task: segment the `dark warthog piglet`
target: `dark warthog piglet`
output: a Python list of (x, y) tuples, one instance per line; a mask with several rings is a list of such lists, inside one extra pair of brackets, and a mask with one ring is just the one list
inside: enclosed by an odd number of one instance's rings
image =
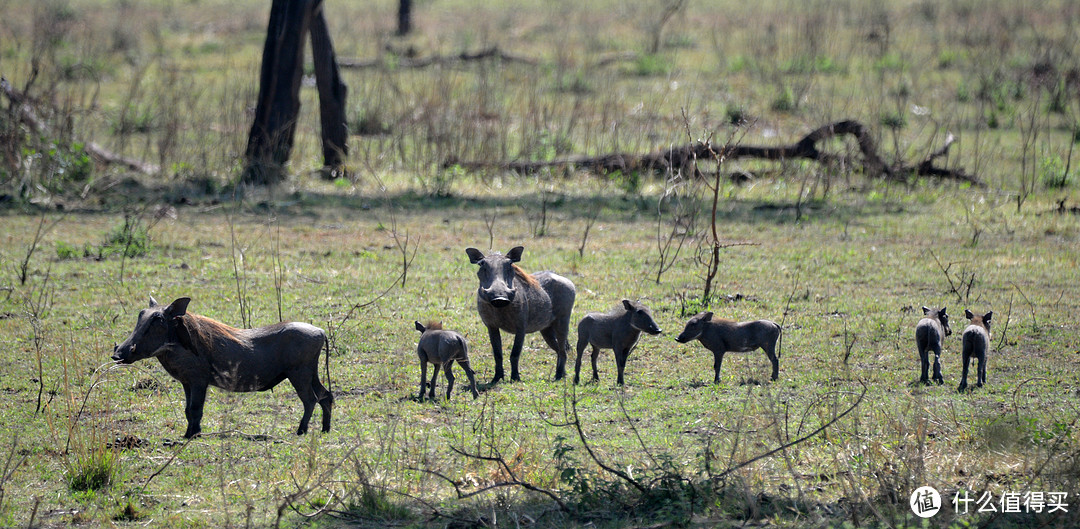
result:
[(597, 362), (600, 349), (613, 349), (617, 368), (617, 384), (624, 385), (623, 377), (626, 360), (636, 345), (642, 331), (652, 335), (660, 334), (661, 330), (654, 321), (648, 308), (642, 303), (625, 299), (617, 306), (607, 313), (589, 313), (579, 322), (578, 329), (577, 356), (575, 366), (574, 384), (578, 384), (583, 353), (587, 345), (591, 345), (592, 380), (599, 380)]
[(500, 329), (515, 334), (510, 356), (512, 381), (520, 380), (518, 362), (526, 334), (539, 331), (548, 345), (557, 353), (555, 381), (565, 377), (566, 356), (569, 349), (568, 336), (569, 324), (576, 295), (575, 285), (564, 277), (547, 270), (529, 275), (515, 264), (520, 261), (524, 247), (516, 246), (505, 255), (495, 252), (486, 256), (474, 247), (465, 249), (470, 262), (479, 266), (478, 275), (477, 305), (479, 314), (488, 331), (495, 362), (495, 372), (491, 385), (504, 378)]
[(933, 374), (933, 380), (940, 384), (944, 383), (941, 371), (940, 358), (944, 337), (951, 335), (951, 329), (949, 325), (949, 317), (944, 307), (939, 310), (935, 308), (930, 308), (923, 306), (924, 317), (918, 323), (915, 330), (915, 337), (921, 363), (921, 371), (920, 382), (929, 385), (931, 381), (928, 377), (929, 363), (929, 350), (934, 351)]
[(449, 401), (455, 378), (452, 372), (452, 365), (455, 360), (464, 370), (469, 382), (469, 387), (474, 398), (478, 397), (474, 372), (470, 366), (468, 356), (468, 343), (462, 335), (453, 331), (443, 330), (441, 322), (433, 322), (425, 326), (416, 320), (415, 327), (422, 335), (417, 346), (417, 354), (419, 358), (421, 370), (420, 391), (417, 399), (423, 401), (427, 379), (426, 375), (428, 362), (433, 363), (433, 371), (430, 383), (430, 399), (435, 400), (436, 383), (439, 370), (443, 367), (447, 384), (446, 397)]
[(298, 436), (306, 433), (316, 402), (322, 407), (322, 431), (330, 431), (333, 396), (320, 382), (317, 374), (320, 351), (328, 344), (323, 330), (305, 323), (288, 322), (252, 329), (236, 329), (209, 318), (185, 311), (191, 298), (179, 298), (166, 307), (161, 305), (151, 296), (149, 307), (140, 311), (134, 332), (123, 343), (115, 347), (112, 358), (119, 363), (128, 364), (147, 358), (156, 357), (169, 375), (181, 382), (185, 393), (185, 413), (188, 424), (184, 437), (190, 438), (201, 433), (201, 421), (208, 385), (236, 392), (266, 391), (286, 379), (291, 382), (304, 406), (304, 412), (297, 431)]
[(958, 392), (964, 391), (967, 387), (967, 379), (969, 363), (972, 358), (978, 360), (976, 387), (982, 387), (986, 382), (986, 356), (990, 348), (990, 330), (993, 311), (988, 312), (981, 316), (977, 316), (965, 308), (965, 317), (970, 321), (970, 325), (965, 329), (962, 335), (962, 358), (963, 364), (961, 381), (958, 387)]
[(714, 354), (714, 383), (719, 383), (719, 373), (725, 352), (749, 352), (759, 348), (765, 351), (772, 365), (772, 380), (778, 380), (779, 357), (780, 353), (777, 345), (781, 335), (781, 326), (771, 320), (760, 320), (744, 322), (737, 322), (727, 319), (713, 318), (713, 312), (702, 312), (691, 318), (680, 335), (675, 340), (681, 343), (686, 343), (696, 339)]

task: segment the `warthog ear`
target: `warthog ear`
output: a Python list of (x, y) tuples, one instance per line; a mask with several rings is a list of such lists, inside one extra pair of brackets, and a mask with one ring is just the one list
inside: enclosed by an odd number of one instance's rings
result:
[(947, 312), (947, 308), (943, 307), (939, 312), (938, 314), (940, 318), (947, 318), (948, 316)]
[(974, 318), (974, 314), (970, 311), (971, 310), (965, 309), (965, 318), (970, 320), (970, 319)]
[(523, 246), (516, 246), (509, 251), (505, 256), (512, 262), (519, 262), (524, 248)]
[(422, 324), (418, 321), (414, 321), (415, 326), (416, 330), (422, 333), (426, 331), (426, 330), (423, 324)]
[(623, 299), (622, 302), (623, 305), (626, 310), (631, 311), (635, 310), (635, 308), (630, 300), (626, 299)]
[(186, 315), (186, 309), (191, 299), (187, 297), (182, 297), (175, 300), (165, 309), (165, 313), (170, 316), (176, 317)]
[(158, 304), (157, 300), (151, 295), (149, 297), (149, 308), (152, 308), (157, 306)]
[(931, 309), (930, 308), (926, 306), (922, 306), (922, 308), (924, 315), (928, 315), (931, 311)]
[(993, 315), (993, 311), (991, 311), (986, 313), (983, 317), (984, 324), (985, 323), (989, 325), (991, 321)]
[(465, 250), (472, 264), (477, 264), (484, 258), (484, 254), (479, 250), (475, 248), (470, 247)]
[(705, 321), (711, 321), (713, 314), (712, 312), (704, 312), (702, 320)]

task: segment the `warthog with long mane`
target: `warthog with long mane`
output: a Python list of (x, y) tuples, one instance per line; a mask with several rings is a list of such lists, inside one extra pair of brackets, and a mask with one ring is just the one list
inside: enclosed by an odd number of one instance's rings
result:
[(234, 392), (266, 391), (288, 378), (304, 405), (304, 412), (297, 431), (298, 436), (306, 433), (316, 402), (322, 407), (322, 431), (330, 431), (333, 396), (320, 382), (317, 372), (320, 352), (327, 343), (324, 330), (305, 323), (288, 322), (252, 329), (237, 329), (200, 315), (186, 311), (190, 298), (182, 297), (163, 307), (151, 296), (149, 307), (140, 311), (134, 331), (123, 343), (115, 347), (112, 358), (123, 365), (147, 358), (156, 357), (169, 375), (181, 382), (185, 393), (185, 413), (188, 424), (184, 437), (190, 438), (201, 433), (201, 421), (207, 389), (210, 385)]
[(569, 324), (576, 295), (575, 285), (568, 279), (549, 271), (527, 274), (518, 266), (524, 247), (516, 246), (505, 255), (495, 252), (486, 256), (476, 248), (467, 248), (466, 252), (472, 264), (478, 265), (477, 307), (482, 321), (487, 328), (495, 361), (495, 375), (490, 383), (495, 384), (504, 377), (502, 350), (501, 330), (515, 334), (510, 356), (511, 368), (511, 380), (519, 380), (518, 362), (526, 334), (539, 331), (549, 346), (557, 353), (555, 381), (564, 377), (566, 358), (569, 347), (568, 336)]

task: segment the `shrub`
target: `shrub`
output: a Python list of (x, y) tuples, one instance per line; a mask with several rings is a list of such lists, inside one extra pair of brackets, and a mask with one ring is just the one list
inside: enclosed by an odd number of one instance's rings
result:
[(119, 471), (119, 460), (114, 451), (102, 445), (97, 445), (74, 451), (75, 455), (68, 461), (68, 472), (66, 476), (67, 483), (70, 489), (77, 492), (101, 490), (110, 484)]
[(1043, 186), (1047, 189), (1062, 189), (1068, 187), (1071, 183), (1071, 175), (1065, 168), (1065, 164), (1060, 156), (1055, 155), (1044, 157), (1040, 162), (1040, 175)]
[(124, 218), (123, 224), (113, 229), (108, 235), (102, 245), (100, 253), (102, 257), (117, 254), (130, 258), (146, 255), (150, 251), (151, 243), (147, 227), (136, 217), (129, 215)]
[(667, 75), (671, 70), (671, 64), (661, 56), (656, 54), (643, 54), (638, 56), (634, 62), (632, 69), (633, 74), (639, 76), (654, 76)]
[(93, 255), (93, 250), (90, 244), (88, 243), (81, 247), (61, 241), (56, 243), (56, 249), (57, 257), (61, 260), (67, 260), (88, 257)]
[(902, 112), (897, 111), (895, 112), (887, 112), (883, 113), (880, 119), (881, 125), (888, 128), (897, 130), (905, 128), (907, 124), (906, 115)]
[(789, 86), (784, 86), (779, 90), (777, 95), (773, 100), (771, 104), (772, 109), (777, 112), (790, 112), (795, 110), (796, 106), (796, 100), (793, 92)]

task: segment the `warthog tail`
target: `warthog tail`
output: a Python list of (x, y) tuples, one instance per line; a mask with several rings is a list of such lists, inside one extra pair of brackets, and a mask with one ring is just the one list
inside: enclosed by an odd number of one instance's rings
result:
[(325, 355), (324, 363), (325, 361), (326, 384), (326, 388), (328, 392), (332, 395), (330, 374), (329, 369), (329, 359), (330, 355), (329, 344), (328, 338), (324, 335), (324, 343)]
[(782, 328), (778, 323), (777, 325), (779, 330), (779, 334), (776, 354), (778, 360), (782, 357), (782, 347), (783, 335), (784, 333)]

